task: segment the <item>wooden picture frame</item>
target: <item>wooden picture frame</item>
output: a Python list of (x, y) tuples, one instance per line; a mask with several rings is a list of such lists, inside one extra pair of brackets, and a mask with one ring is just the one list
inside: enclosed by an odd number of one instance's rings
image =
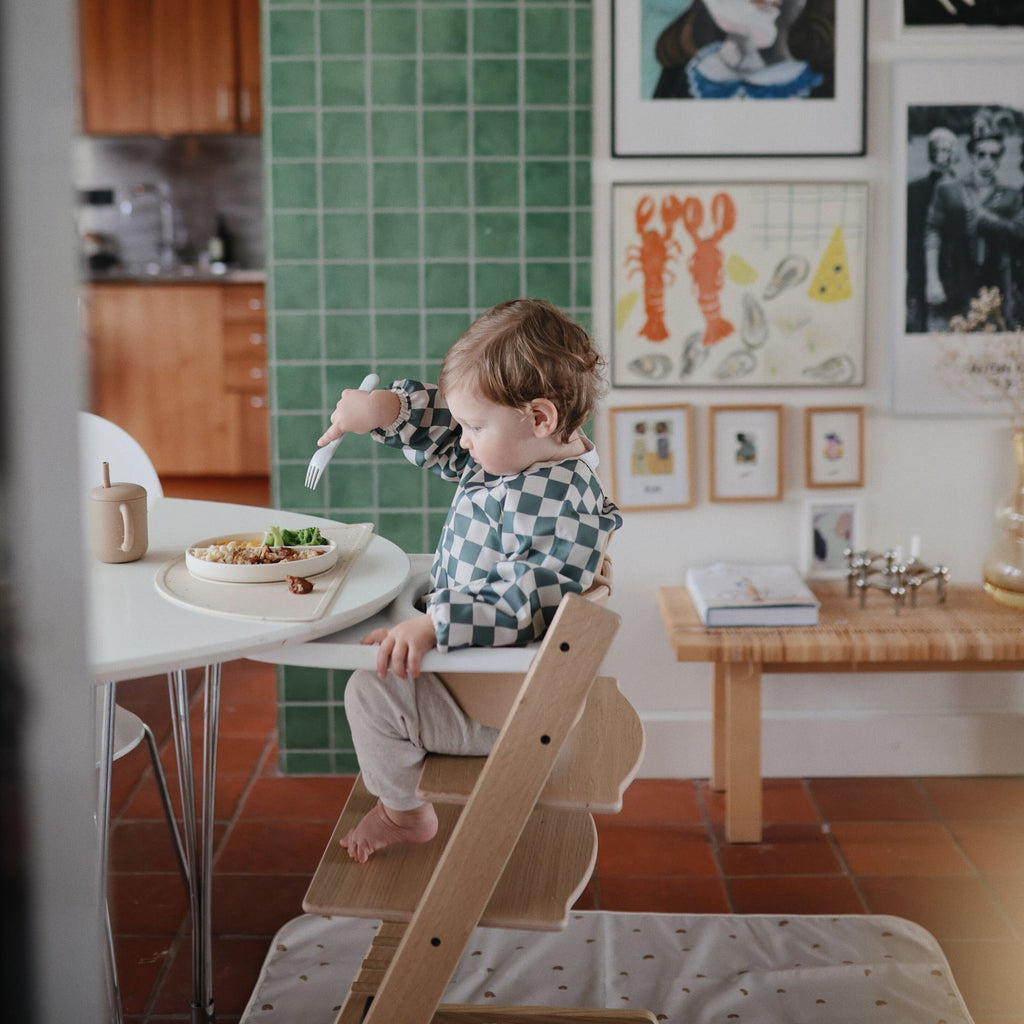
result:
[(821, 406), (805, 408), (805, 483), (807, 488), (849, 488), (862, 487), (864, 480), (864, 406)]
[[(612, 156), (620, 157), (793, 156), (856, 156), (865, 154), (866, 41), (867, 0), (808, 0), (792, 27), (778, 28), (779, 6), (751, 4), (750, 23), (742, 39), (758, 42), (759, 69), (755, 72), (733, 70), (720, 54), (739, 48), (718, 25), (701, 0), (681, 0), (668, 4), (654, 0), (614, 0), (612, 40)], [(678, 53), (678, 63), (664, 67), (655, 52), (662, 34), (673, 42), (664, 52)], [(790, 47), (793, 59), (777, 60), (772, 52)], [(717, 69), (704, 75), (713, 63)]]
[(863, 529), (863, 503), (861, 497), (814, 497), (805, 500), (802, 511), (799, 559), (799, 569), (806, 579), (845, 579), (847, 571), (846, 549), (861, 550)]
[(864, 384), (869, 191), (864, 182), (704, 182), (616, 183), (612, 187), (612, 379), (616, 387), (675, 388), (852, 387)]
[(623, 511), (690, 508), (694, 503), (694, 465), (693, 414), (690, 405), (672, 405), (615, 407), (609, 410), (612, 460), (613, 499)]
[(783, 406), (771, 404), (711, 406), (709, 412), (710, 501), (715, 502), (780, 501), (783, 489)]

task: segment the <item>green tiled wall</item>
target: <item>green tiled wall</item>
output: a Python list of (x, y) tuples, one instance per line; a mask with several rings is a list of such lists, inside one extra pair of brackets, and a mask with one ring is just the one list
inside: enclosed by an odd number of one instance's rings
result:
[[(303, 487), (306, 465), (338, 395), (373, 369), (386, 382), (407, 375), (434, 380), (441, 356), (473, 318), (498, 301), (526, 294), (548, 299), (587, 324), (590, 306), (591, 5), (585, 0), (264, 0), (264, 121), (267, 185), (267, 260), (272, 440), (272, 489), (274, 505), (350, 521), (373, 521), (378, 532), (410, 552), (432, 551), (451, 496), (450, 486), (362, 436), (346, 438), (316, 492)], [(346, 673), (286, 667), (279, 676), (281, 766), (290, 773), (348, 771), (356, 768), (342, 703)]]

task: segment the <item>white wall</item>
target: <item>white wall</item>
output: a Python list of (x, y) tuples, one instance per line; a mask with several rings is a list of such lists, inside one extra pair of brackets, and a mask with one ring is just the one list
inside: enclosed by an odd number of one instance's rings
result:
[(82, 376), (76, 308), (76, 253), (70, 172), (75, 51), (71, 0), (6, 0), (0, 9), (0, 196), (0, 353), (3, 363), (4, 473), (0, 495), (3, 515), (4, 571), (4, 611), (14, 636), (13, 660), (26, 696), (23, 742), (27, 832), (2, 835), (3, 843), (16, 843), (29, 872), (30, 929), (25, 937), (33, 969), (23, 981), (35, 1000), (33, 1020), (100, 1022), (104, 1017), (100, 968), (96, 852), (92, 692), (85, 672), (82, 568), (79, 558), (76, 411), (80, 404)]
[[(866, 385), (856, 389), (612, 389), (606, 406), (687, 402), (696, 409), (697, 501), (691, 510), (631, 512), (615, 542), (616, 588), (610, 605), (623, 615), (623, 625), (606, 665), (642, 714), (649, 737), (643, 775), (704, 776), (709, 774), (710, 669), (674, 663), (656, 602), (656, 587), (681, 584), (687, 565), (717, 560), (785, 561), (797, 564), (801, 506), (808, 494), (803, 481), (803, 408), (810, 405), (853, 404), (866, 406), (864, 542), (875, 550), (908, 543), (913, 534), (921, 535), (923, 557), (948, 564), (954, 582), (980, 582), (981, 559), (996, 535), (992, 507), (1009, 490), (1013, 477), (1007, 422), (991, 418), (896, 417), (889, 412), (888, 342), (891, 332), (892, 281), (903, 276), (892, 264), (891, 69), (893, 59), (986, 57), (993, 46), (896, 40), (893, 0), (869, 0), (867, 155), (859, 158), (743, 159), (611, 159), (611, 1), (595, 0), (594, 161), (595, 332), (600, 339), (611, 338), (611, 186), (612, 182), (861, 181), (868, 183), (870, 220)], [(950, 674), (937, 675), (771, 676), (764, 688), (763, 771), (767, 776), (1014, 773), (1024, 772), (1024, 679), (1021, 674)], [(784, 499), (778, 504), (725, 505), (708, 503), (707, 407), (715, 403), (779, 402), (786, 407)], [(1024, 56), (1024, 36), (1014, 35), (997, 53), (1019, 60)], [(598, 423), (598, 441), (607, 461), (610, 450), (606, 421)]]

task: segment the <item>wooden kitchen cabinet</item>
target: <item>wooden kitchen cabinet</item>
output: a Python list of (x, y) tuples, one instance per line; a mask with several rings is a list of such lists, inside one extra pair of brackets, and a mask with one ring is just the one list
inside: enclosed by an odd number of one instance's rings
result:
[(238, 284), (93, 284), (86, 289), (85, 316), (92, 380), (92, 411), (122, 426), (143, 445), (161, 476), (269, 476), (269, 422), (266, 379), (265, 314), (262, 285)]
[(86, 134), (158, 134), (259, 133), (261, 129), (259, 0), (80, 0), (82, 131)]

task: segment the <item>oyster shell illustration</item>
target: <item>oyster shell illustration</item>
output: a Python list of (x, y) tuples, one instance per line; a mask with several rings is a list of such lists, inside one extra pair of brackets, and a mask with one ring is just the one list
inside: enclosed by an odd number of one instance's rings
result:
[(849, 356), (841, 355), (827, 358), (820, 363), (803, 369), (803, 374), (821, 382), (837, 384), (849, 383), (854, 379), (855, 371), (855, 364)]
[(724, 381), (733, 380), (745, 376), (754, 370), (757, 364), (757, 360), (750, 351), (742, 350), (731, 354), (714, 373), (715, 379)]
[(784, 291), (801, 283), (807, 276), (810, 270), (810, 265), (806, 258), (798, 254), (790, 254), (783, 258), (776, 267), (763, 292), (763, 299), (768, 300), (776, 297)]
[(641, 377), (652, 380), (662, 379), (667, 376), (671, 368), (671, 363), (669, 357), (661, 354), (653, 354), (638, 357), (628, 363), (628, 369), (632, 372)]
[(763, 346), (767, 340), (769, 329), (768, 322), (761, 304), (749, 293), (744, 293), (742, 300), (742, 311), (741, 336), (744, 343), (749, 349), (757, 349)]
[(690, 334), (683, 346), (681, 370), (680, 376), (684, 378), (689, 376), (695, 372), (707, 357), (711, 349), (703, 345), (703, 334), (700, 330)]

